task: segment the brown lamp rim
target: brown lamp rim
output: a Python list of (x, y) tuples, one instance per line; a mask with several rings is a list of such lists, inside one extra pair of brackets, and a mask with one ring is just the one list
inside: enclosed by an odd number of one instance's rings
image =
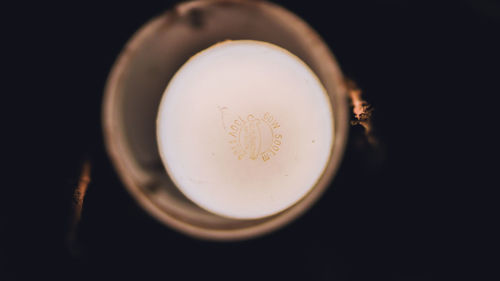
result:
[[(161, 222), (172, 228), (190, 236), (201, 239), (224, 241), (242, 240), (257, 237), (271, 232), (286, 225), (301, 215), (315, 203), (327, 188), (340, 164), (347, 140), (349, 119), (346, 91), (342, 74), (334, 57), (326, 44), (316, 32), (306, 23), (293, 13), (278, 5), (265, 1), (233, 0), (198, 0), (179, 4), (170, 11), (152, 19), (142, 26), (129, 40), (115, 62), (109, 75), (105, 88), (102, 109), (103, 132), (105, 147), (120, 178), (128, 191), (146, 211)], [(314, 187), (297, 203), (285, 210), (271, 217), (262, 219), (262, 223), (238, 229), (223, 230), (206, 228), (191, 224), (174, 215), (165, 212), (148, 197), (137, 184), (129, 173), (129, 170), (121, 154), (125, 149), (118, 138), (119, 134), (117, 126), (113, 122), (113, 118), (116, 108), (117, 89), (120, 77), (130, 59), (130, 55), (148, 36), (165, 27), (165, 23), (173, 19), (175, 12), (184, 11), (194, 8), (198, 8), (222, 2), (256, 6), (271, 14), (279, 20), (286, 21), (289, 28), (294, 30), (304, 41), (315, 55), (316, 59), (321, 58), (322, 64), (322, 71), (326, 72), (337, 88), (336, 95), (328, 94), (334, 110), (335, 133), (334, 142), (329, 162), (323, 174)]]

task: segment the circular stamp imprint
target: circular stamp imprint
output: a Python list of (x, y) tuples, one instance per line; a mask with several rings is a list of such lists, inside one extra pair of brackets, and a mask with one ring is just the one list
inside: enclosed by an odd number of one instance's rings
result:
[(280, 149), (283, 139), (283, 135), (279, 132), (280, 124), (276, 118), (271, 113), (267, 112), (260, 116), (249, 114), (243, 118), (239, 116), (234, 116), (234, 117), (225, 128), (229, 138), (229, 142), (232, 152), (239, 160), (246, 159), (267, 161), (276, 156)]

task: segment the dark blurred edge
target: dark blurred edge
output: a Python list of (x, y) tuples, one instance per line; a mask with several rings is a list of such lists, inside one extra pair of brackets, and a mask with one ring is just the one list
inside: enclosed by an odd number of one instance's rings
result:
[[(457, 166), (455, 152), (463, 150), (459, 132), (477, 132), (482, 128), (470, 120), (461, 120), (457, 103), (471, 107), (481, 102), (481, 97), (469, 93), (496, 92), (491, 82), (497, 80), (493, 57), (499, 53), (496, 42), (499, 28), (500, 11), (498, 2), (489, 0), (435, 1), (402, 1), (358, 1), (334, 2), (331, 7), (323, 2), (277, 1), (304, 18), (322, 35), (331, 47), (347, 77), (356, 81), (374, 107), (374, 122), (387, 153), (382, 163), (371, 163), (366, 156), (373, 152), (366, 148), (359, 128), (354, 128), (345, 161), (332, 189), (306, 216), (287, 228), (264, 239), (235, 245), (237, 249), (256, 256), (260, 253), (249, 248), (266, 245), (269, 249), (287, 251), (287, 245), (300, 245), (300, 237), (318, 239), (300, 249), (311, 263), (298, 272), (314, 279), (376, 280), (381, 276), (396, 280), (437, 280), (433, 273), (449, 255), (458, 254), (469, 246), (458, 236), (445, 234), (451, 225), (465, 216), (452, 215), (447, 205), (451, 195), (442, 189), (465, 183)], [(9, 75), (5, 82), (9, 90), (4, 112), (8, 131), (3, 137), (7, 143), (7, 178), (0, 200), (0, 280), (15, 278), (33, 280), (32, 276), (50, 276), (54, 279), (90, 279), (102, 269), (105, 275), (126, 277), (127, 270), (114, 272), (126, 261), (124, 257), (151, 253), (151, 263), (159, 268), (161, 263), (152, 259), (164, 257), (154, 249), (167, 250), (169, 245), (188, 245), (190, 250), (200, 249), (200, 257), (191, 257), (199, 263), (213, 252), (236, 254), (227, 247), (190, 240), (166, 229), (143, 213), (121, 188), (102, 147), (100, 124), (100, 101), (106, 77), (116, 56), (133, 32), (147, 20), (172, 6), (172, 0), (140, 4), (119, 2), (93, 3), (30, 3), (4, 10), (9, 14), (6, 46)], [(71, 257), (63, 241), (68, 230), (71, 197), (82, 161), (88, 154), (96, 165), (101, 182), (89, 186), (89, 200), (93, 203), (82, 219), (82, 243), (88, 247), (87, 257)], [(337, 211), (332, 217), (339, 231), (332, 231), (315, 224), (324, 211)], [(129, 226), (129, 222), (147, 229), (147, 235)], [(467, 272), (467, 267), (459, 266), (448, 274)], [(106, 201), (114, 198), (115, 209), (106, 209)], [(169, 241), (157, 245), (151, 241), (160, 241), (164, 235)], [(375, 189), (365, 185), (373, 179), (377, 184)], [(323, 233), (308, 233), (308, 229), (321, 229)], [(282, 256), (270, 253), (265, 261)], [(121, 247), (130, 247), (130, 253), (120, 252)], [(21, 106), (10, 107), (11, 98)], [(181, 254), (180, 261), (187, 262), (190, 258)], [(461, 161), (470, 159), (466, 150)], [(455, 113), (453, 123), (445, 119)], [(174, 273), (180, 273), (186, 267), (180, 266)], [(134, 237), (151, 240), (137, 242)], [(136, 266), (149, 268), (145, 262)], [(386, 205), (373, 203), (374, 198)], [(277, 269), (288, 268), (278, 263)], [(334, 202), (340, 207), (329, 207)], [(298, 269), (302, 264), (293, 264)]]

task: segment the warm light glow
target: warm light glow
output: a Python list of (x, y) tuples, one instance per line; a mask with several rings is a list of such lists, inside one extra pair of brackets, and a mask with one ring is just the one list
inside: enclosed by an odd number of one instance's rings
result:
[(182, 193), (202, 208), (222, 216), (243, 219), (250, 219), (268, 216), (290, 207), (311, 190), (322, 174), (330, 158), (333, 141), (333, 114), (329, 99), (324, 88), (316, 76), (299, 58), (279, 47), (268, 43), (244, 40), (223, 42), (201, 52), (189, 60), (176, 74), (170, 82), (164, 94), (158, 114), (157, 133), (160, 154), (168, 173)]

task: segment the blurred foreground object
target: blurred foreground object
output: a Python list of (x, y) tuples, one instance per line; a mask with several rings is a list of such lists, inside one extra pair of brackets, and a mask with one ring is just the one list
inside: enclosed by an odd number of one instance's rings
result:
[[(255, 237), (275, 230), (290, 222), (306, 211), (319, 198), (329, 185), (339, 166), (344, 152), (349, 125), (349, 113), (348, 96), (341, 71), (328, 47), (315, 31), (302, 20), (284, 8), (265, 1), (218, 0), (214, 1), (196, 1), (183, 3), (144, 25), (130, 40), (117, 60), (109, 76), (103, 102), (103, 124), (105, 141), (108, 153), (125, 187), (143, 208), (160, 221), (172, 228), (198, 238), (220, 240), (234, 240)], [(206, 211), (191, 202), (178, 190), (167, 174), (160, 158), (156, 137), (156, 118), (161, 97), (170, 79), (187, 60), (195, 54), (217, 43), (227, 40), (253, 40), (271, 43), (286, 49), (306, 63), (324, 86), (333, 109), (334, 131), (335, 136), (329, 161), (315, 186), (298, 202), (282, 212), (261, 219), (245, 220), (226, 218)], [(204, 138), (194, 131), (192, 138)]]

